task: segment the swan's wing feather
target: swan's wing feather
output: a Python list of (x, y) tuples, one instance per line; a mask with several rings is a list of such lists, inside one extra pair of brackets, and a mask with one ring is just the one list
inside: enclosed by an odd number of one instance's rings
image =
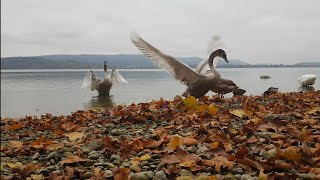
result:
[(98, 79), (92, 71), (91, 69), (90, 71), (88, 71), (84, 79), (82, 84), (81, 89), (84, 89), (97, 90), (99, 85), (100, 80)]
[(114, 69), (110, 72), (109, 77), (112, 81), (113, 82), (124, 83), (128, 83), (120, 73), (115, 69)]
[(199, 79), (200, 77), (201, 76), (197, 73), (187, 65), (181, 62), (170, 56), (163, 53), (154, 47), (144, 40), (136, 33), (132, 33), (131, 36), (131, 40), (138, 49), (145, 55), (155, 64), (159, 67), (164, 69), (171, 75), (176, 79), (180, 81), (184, 84), (189, 85), (193, 83)]

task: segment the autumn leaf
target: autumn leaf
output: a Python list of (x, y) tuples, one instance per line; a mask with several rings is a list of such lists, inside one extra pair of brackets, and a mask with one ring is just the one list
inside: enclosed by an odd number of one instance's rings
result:
[(211, 115), (216, 115), (218, 111), (218, 109), (212, 104), (211, 103), (208, 107), (208, 113)]
[(130, 169), (126, 168), (117, 168), (115, 171), (114, 180), (129, 180), (129, 177)]
[(260, 170), (259, 177), (258, 175), (258, 180), (268, 180), (268, 176), (265, 174), (264, 174), (263, 170)]
[(184, 99), (183, 100), (184, 105), (189, 109), (191, 109), (197, 106), (197, 102), (198, 103), (195, 97), (191, 96), (188, 97)]
[(193, 180), (193, 177), (191, 176), (180, 176), (175, 179), (177, 180)]
[(63, 166), (65, 164), (69, 164), (81, 162), (85, 162), (89, 160), (88, 159), (84, 159), (79, 157), (80, 156), (69, 156), (68, 158), (60, 161), (61, 166)]
[(9, 162), (8, 164), (7, 162), (7, 166), (12, 169), (21, 169), (22, 167), (22, 163), (18, 162), (14, 162), (14, 163)]
[(10, 127), (8, 128), (11, 130), (18, 130), (23, 128), (24, 127), (22, 123), (19, 122), (14, 124)]
[(217, 148), (218, 146), (219, 148), (219, 142), (215, 141), (217, 142), (214, 142), (210, 144), (210, 148), (213, 150)]
[(23, 142), (17, 141), (9, 141), (10, 146), (13, 148), (18, 148), (23, 146)]
[(76, 132), (71, 132), (73, 133), (65, 134), (65, 137), (66, 135), (69, 139), (69, 141), (75, 141), (79, 139), (82, 139), (84, 135), (84, 133)]
[(209, 166), (215, 166), (215, 170), (218, 172), (221, 172), (221, 167), (223, 167), (232, 168), (234, 164), (234, 162), (230, 161), (226, 158), (221, 156), (215, 156), (213, 159), (209, 160), (202, 160), (203, 164)]
[(42, 180), (46, 178), (41, 174), (35, 175), (37, 174), (33, 174), (30, 176), (32, 180)]
[(183, 141), (182, 139), (183, 143), (183, 144), (188, 145), (197, 145), (199, 142), (195, 139), (191, 137), (183, 137)]
[(310, 135), (310, 130), (304, 128), (303, 127), (299, 136), (300, 141), (305, 142), (309, 142), (311, 140)]
[(45, 149), (51, 151), (53, 151), (64, 147), (64, 144), (60, 143), (53, 143), (55, 144), (50, 144), (45, 146)]
[(282, 156), (287, 160), (294, 161), (301, 161), (302, 157), (301, 153), (299, 152), (300, 150), (300, 148), (293, 146), (289, 146), (291, 147), (286, 148), (283, 152)]
[(243, 118), (241, 117), (246, 116), (246, 113), (241, 109), (236, 109), (238, 110), (234, 110), (230, 112), (232, 114), (238, 117)]
[(176, 134), (177, 135), (174, 135), (170, 137), (170, 141), (167, 145), (168, 147), (174, 150), (178, 147), (182, 145), (183, 145), (183, 137), (180, 136)]

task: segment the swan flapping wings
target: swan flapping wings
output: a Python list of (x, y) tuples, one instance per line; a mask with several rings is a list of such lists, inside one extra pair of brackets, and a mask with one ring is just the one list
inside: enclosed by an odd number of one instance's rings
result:
[(81, 89), (89, 89), (93, 91), (93, 90), (97, 90), (100, 82), (100, 78), (99, 80), (95, 75), (91, 69), (90, 71), (88, 71), (84, 79), (82, 84)]
[(120, 73), (115, 69), (113, 69), (110, 73), (108, 77), (111, 81), (112, 82), (124, 83), (128, 83)]
[(155, 64), (159, 67), (164, 69), (171, 75), (176, 79), (180, 81), (185, 85), (189, 85), (199, 80), (201, 76), (187, 65), (181, 62), (170, 56), (163, 53), (154, 47), (143, 39), (136, 33), (132, 33), (131, 36), (131, 40), (138, 49), (145, 55)]

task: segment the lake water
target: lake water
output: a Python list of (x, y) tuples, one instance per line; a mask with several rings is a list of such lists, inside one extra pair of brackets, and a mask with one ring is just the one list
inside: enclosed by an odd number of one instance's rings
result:
[[(127, 104), (145, 102), (162, 97), (166, 99), (171, 99), (176, 95), (181, 95), (186, 88), (185, 86), (181, 84), (164, 71), (160, 70), (119, 70), (120, 72), (129, 83), (127, 84), (114, 84), (111, 90), (111, 97), (107, 98), (98, 98), (96, 92), (80, 89), (84, 76), (88, 70), (1, 70), (1, 117), (23, 117), (26, 115), (40, 115), (48, 112), (57, 115), (66, 115), (81, 109), (86, 110), (91, 108), (106, 107), (110, 107), (116, 104)], [(221, 68), (217, 68), (223, 78), (231, 79), (242, 88), (247, 90), (246, 95), (260, 95), (271, 86), (278, 87), (280, 92), (294, 92), (304, 90), (320, 90), (320, 68)], [(316, 74), (318, 78), (315, 85), (309, 89), (302, 89), (296, 80), (300, 75), (311, 73)], [(103, 78), (103, 70), (95, 70), (97, 77)], [(260, 75), (268, 75), (273, 78), (265, 80), (260, 79)], [(211, 95), (214, 93), (207, 93)]]

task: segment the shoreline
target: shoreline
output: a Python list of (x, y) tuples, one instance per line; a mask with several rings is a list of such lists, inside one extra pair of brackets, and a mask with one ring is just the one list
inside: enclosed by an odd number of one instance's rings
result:
[(16, 178), (24, 179), (28, 178), (39, 179), (73, 178), (80, 179), (104, 179), (108, 178), (123, 179), (197, 179), (216, 179), (295, 178), (320, 178), (320, 91), (305, 93), (298, 92), (290, 93), (281, 93), (264, 96), (241, 96), (224, 99), (220, 99), (215, 96), (202, 98), (198, 101), (192, 98), (182, 99), (178, 97), (169, 101), (160, 99), (152, 102), (127, 105), (117, 105), (112, 110), (90, 111), (78, 111), (72, 114), (64, 116), (55, 116), (48, 114), (35, 118), (30, 116), (19, 119), (1, 118), (1, 176), (5, 179)]

